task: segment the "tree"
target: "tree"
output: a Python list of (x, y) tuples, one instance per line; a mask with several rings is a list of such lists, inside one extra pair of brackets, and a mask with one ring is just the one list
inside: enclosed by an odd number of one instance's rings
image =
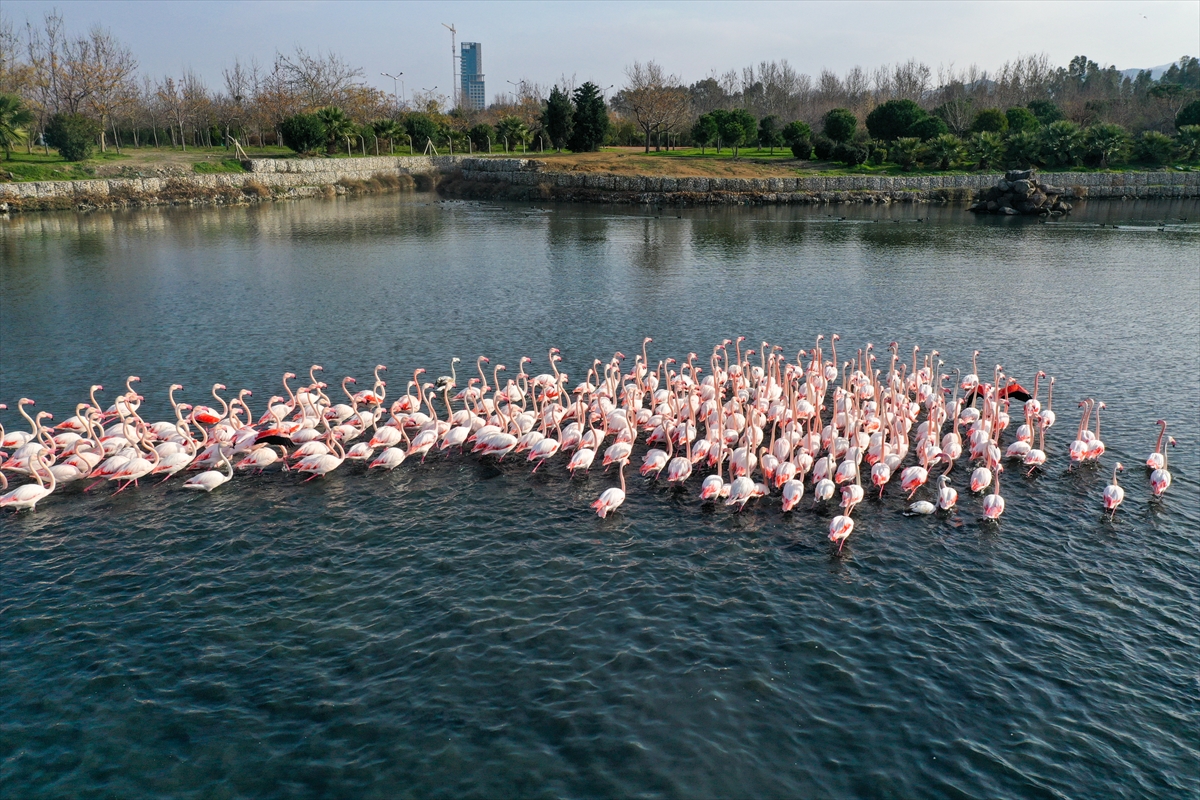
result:
[(1156, 131), (1144, 131), (1139, 135), (1135, 147), (1135, 157), (1137, 161), (1153, 166), (1161, 166), (1169, 163), (1174, 155), (1175, 144), (1171, 137)]
[(912, 100), (904, 99), (902, 100), (890, 100), (876, 107), (866, 118), (866, 125), (871, 137), (887, 142), (903, 137), (909, 137), (912, 126), (928, 115)]
[(823, 131), (826, 136), (836, 142), (843, 142), (851, 140), (855, 134), (858, 120), (853, 112), (844, 108), (834, 108), (825, 114), (823, 118)]
[(699, 116), (691, 129), (691, 136), (693, 143), (700, 146), (703, 154), (706, 146), (717, 140), (718, 132), (717, 125), (711, 113)]
[(1039, 121), (1043, 125), (1047, 126), (1064, 118), (1064, 115), (1060, 107), (1052, 101), (1042, 99), (1040, 100), (1034, 100), (1028, 103), (1027, 107)]
[(808, 124), (798, 121), (793, 121), (784, 127), (781, 133), (784, 141), (791, 150), (794, 158), (801, 160), (809, 160), (813, 153), (813, 136), (811, 128)]
[(529, 140), (530, 134), (529, 129), (519, 117), (513, 116), (508, 116), (501, 119), (497, 126), (497, 138), (504, 140), (507, 152), (510, 147), (514, 149), (519, 145), (524, 145)]
[(69, 161), (82, 161), (89, 157), (97, 136), (101, 134), (100, 125), (79, 113), (59, 113), (52, 116), (48, 121), (45, 132), (46, 141), (52, 146), (58, 149), (61, 156)]
[(1004, 113), (994, 107), (978, 111), (971, 125), (970, 132), (981, 132), (1006, 133), (1009, 125), (1008, 120)]
[(994, 168), (1002, 162), (1004, 155), (1004, 143), (1002, 138), (999, 134), (990, 132), (979, 132), (971, 135), (967, 141), (966, 151), (969, 161), (979, 170), (989, 170)]
[(5, 159), (10, 160), (12, 147), (26, 139), (27, 133), (24, 129), (35, 119), (34, 115), (23, 103), (18, 96), (10, 94), (0, 94), (0, 143), (5, 151)]
[(916, 167), (922, 150), (922, 144), (920, 139), (916, 137), (902, 137), (895, 140), (893, 144), (889, 149), (889, 154), (893, 162), (897, 164), (907, 171)]
[(406, 116), (404, 124), (412, 146), (423, 150), (438, 136), (438, 126), (430, 115), (423, 112), (413, 112)]
[(733, 151), (733, 158), (737, 158), (739, 147), (756, 135), (757, 127), (756, 121), (750, 113), (744, 109), (734, 109), (736, 110), (721, 113), (713, 112), (717, 122), (719, 138), (721, 142), (730, 146)]
[(1200, 125), (1200, 100), (1196, 100), (1181, 108), (1174, 119), (1174, 123), (1177, 130), (1181, 130), (1185, 126)]
[(468, 135), (476, 151), (483, 151), (490, 152), (491, 143), (496, 137), (495, 131), (492, 126), (486, 123), (478, 123), (469, 129)]
[(377, 120), (371, 123), (371, 127), (374, 134), (378, 139), (384, 139), (388, 141), (389, 145), (389, 152), (394, 154), (394, 149), (395, 141), (403, 135), (403, 130), (396, 120), (386, 118)]
[(327, 140), (327, 136), (325, 127), (318, 115), (308, 114), (298, 114), (284, 119), (279, 126), (280, 134), (284, 145), (298, 153), (306, 153), (314, 151)]
[(914, 123), (910, 128), (909, 134), (924, 141), (929, 141), (942, 135), (949, 134), (949, 129), (945, 122), (941, 119), (935, 116), (927, 116)]
[(1025, 169), (1034, 166), (1042, 162), (1044, 145), (1041, 135), (1035, 131), (1022, 131), (1008, 135), (1005, 141), (1005, 156), (1009, 167)]
[(1047, 163), (1057, 166), (1074, 166), (1080, 164), (1085, 151), (1083, 145), (1083, 133), (1079, 126), (1068, 120), (1058, 120), (1046, 126), (1042, 132), (1043, 156)]
[(552, 90), (544, 107), (541, 117), (541, 124), (552, 146), (559, 152), (566, 146), (571, 136), (573, 127), (573, 109), (569, 95), (556, 85)]
[(316, 115), (323, 125), (325, 130), (327, 148), (331, 152), (337, 149), (339, 141), (344, 140), (348, 151), (350, 138), (357, 135), (357, 129), (353, 122), (342, 109), (335, 106), (328, 106), (317, 111)]
[(1089, 127), (1084, 134), (1084, 144), (1088, 157), (1102, 168), (1107, 168), (1111, 163), (1120, 162), (1126, 154), (1129, 142), (1128, 134), (1121, 126), (1109, 123), (1101, 123)]
[(633, 65), (626, 68), (627, 84), (621, 93), (622, 103), (633, 115), (645, 138), (645, 152), (649, 152), (651, 135), (667, 131), (684, 121), (688, 107), (688, 91), (681, 87), (678, 76), (667, 75), (659, 65), (652, 61), (644, 65), (635, 61)]
[(935, 137), (926, 143), (923, 156), (926, 163), (933, 164), (937, 169), (944, 170), (951, 169), (962, 157), (964, 150), (963, 144), (959, 137), (946, 133)]
[(586, 82), (575, 90), (572, 97), (574, 107), (573, 116), (574, 126), (568, 145), (572, 151), (579, 152), (598, 151), (609, 130), (609, 122), (608, 111), (600, 88), (592, 82)]
[[(1148, 94), (1165, 105), (1172, 119), (1177, 117), (1182, 108), (1194, 93), (1180, 84), (1160, 82), (1149, 89)], [(1200, 101), (1194, 101), (1199, 105)]]
[(1186, 163), (1195, 163), (1200, 161), (1200, 125), (1188, 125), (1179, 128), (1175, 141), (1176, 147), (1175, 154), (1178, 159)]
[(973, 117), (973, 100), (969, 97), (959, 97), (947, 101), (933, 110), (932, 114), (943, 120), (950, 131), (959, 136), (965, 135), (969, 130), (971, 121)]
[(757, 136), (760, 149), (764, 144), (768, 146), (772, 156), (775, 147), (783, 144), (783, 140), (778, 117), (774, 115), (768, 115), (760, 120), (758, 125)]
[(1041, 123), (1038, 119), (1031, 111), (1026, 108), (1017, 106), (1008, 108), (1004, 113), (1008, 123), (1008, 130), (1011, 132), (1034, 131), (1041, 127)]

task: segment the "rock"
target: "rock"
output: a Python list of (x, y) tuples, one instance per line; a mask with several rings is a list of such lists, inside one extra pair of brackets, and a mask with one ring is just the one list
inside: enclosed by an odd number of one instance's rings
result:
[(1068, 194), (1068, 190), (1062, 187), (1044, 184), (1041, 184), (1041, 190), (1048, 195), (1063, 195)]
[(986, 209), (990, 212), (994, 212), (998, 211), (999, 207), (999, 203), (995, 200), (991, 200), (986, 203)]
[(1005, 175), (1005, 180), (1011, 183), (1022, 180), (1031, 180), (1034, 176), (1034, 170), (1030, 169), (1025, 170), (1009, 170)]
[(1020, 197), (1027, 197), (1033, 189), (1033, 186), (1029, 180), (1022, 179), (1011, 183), (1014, 194)]
[(996, 189), (1001, 193), (1005, 193), (1011, 190), (1011, 182), (1006, 179), (1002, 179), (997, 183)]
[(1011, 207), (1006, 207), (1001, 210), (1003, 214), (1011, 216), (1015, 215), (1019, 215), (1019, 212), (1015, 209)]
[(1034, 205), (1036, 207), (1040, 207), (1046, 203), (1048, 199), (1048, 196), (1037, 188), (1032, 186), (1030, 193), (1026, 197), (1027, 201)]

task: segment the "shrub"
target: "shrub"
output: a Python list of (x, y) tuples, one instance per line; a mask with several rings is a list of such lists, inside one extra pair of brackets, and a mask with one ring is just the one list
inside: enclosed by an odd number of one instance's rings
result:
[(1175, 141), (1176, 147), (1175, 154), (1178, 159), (1186, 163), (1194, 163), (1200, 160), (1200, 125), (1185, 125), (1179, 129)]
[(1068, 120), (1059, 120), (1050, 124), (1042, 131), (1043, 149), (1043, 157), (1048, 164), (1059, 166), (1073, 166), (1081, 163), (1084, 153), (1082, 130), (1074, 123)]
[(705, 114), (698, 117), (691, 130), (690, 134), (694, 144), (700, 146), (703, 154), (704, 148), (716, 141), (718, 132), (716, 121), (711, 114)]
[(911, 170), (917, 166), (922, 147), (921, 139), (915, 137), (902, 137), (897, 139), (889, 149), (889, 154), (892, 161), (906, 170)]
[(58, 149), (61, 156), (68, 161), (82, 161), (89, 157), (100, 129), (98, 124), (80, 114), (58, 113), (49, 118), (45, 131), (45, 138), (48, 144)]
[(909, 137), (913, 125), (928, 116), (916, 103), (910, 100), (890, 100), (876, 107), (866, 118), (866, 126), (872, 138), (887, 142), (903, 137)]
[(826, 113), (823, 119), (823, 133), (835, 142), (845, 142), (851, 140), (855, 134), (858, 120), (854, 113), (844, 108), (835, 108)]
[(1135, 147), (1135, 157), (1137, 161), (1150, 165), (1159, 166), (1169, 163), (1172, 159), (1175, 144), (1171, 137), (1156, 131), (1145, 131), (1138, 137)]
[(242, 186), (242, 191), (247, 195), (254, 196), (263, 199), (268, 198), (272, 195), (270, 189), (262, 183), (256, 180), (248, 180)]
[(964, 149), (962, 141), (956, 136), (945, 133), (931, 139), (926, 143), (922, 157), (926, 163), (934, 165), (937, 169), (944, 170), (950, 169), (961, 159)]
[(1006, 110), (1005, 114), (1008, 124), (1008, 129), (1010, 132), (1033, 131), (1041, 127), (1041, 123), (1035, 115), (1028, 109), (1021, 107), (1013, 107)]
[(970, 132), (982, 132), (1005, 133), (1008, 129), (1008, 118), (998, 109), (984, 109), (977, 113), (970, 127)]
[(1174, 121), (1175, 126), (1177, 130), (1181, 129), (1186, 126), (1200, 125), (1200, 100), (1196, 100), (1184, 106), (1177, 114)]
[(422, 112), (416, 112), (408, 115), (404, 123), (405, 128), (414, 152), (423, 151), (426, 147), (428, 142), (435, 141), (438, 135), (438, 126), (430, 116)]
[(1005, 140), (1005, 160), (1010, 167), (1023, 169), (1040, 164), (1042, 160), (1043, 148), (1043, 140), (1037, 131), (1021, 131), (1009, 135)]
[(766, 146), (770, 148), (772, 154), (775, 147), (783, 145), (784, 141), (778, 118), (776, 115), (769, 115), (764, 117), (759, 121), (757, 133), (758, 143), (760, 148)]
[(306, 114), (298, 114), (291, 117), (285, 118), (280, 125), (280, 133), (284, 145), (298, 153), (306, 153), (314, 151), (327, 140), (325, 126), (316, 115)]
[(940, 118), (933, 116), (927, 116), (912, 125), (909, 132), (911, 136), (917, 137), (923, 141), (929, 141), (938, 137), (949, 133), (949, 129), (946, 123)]
[(837, 143), (823, 134), (819, 134), (813, 137), (813, 148), (816, 158), (820, 160), (829, 160), (833, 157), (833, 153)]
[(868, 141), (847, 141), (836, 144), (832, 155), (833, 159), (849, 166), (855, 166), (865, 163), (870, 156), (871, 147)]
[(1089, 127), (1084, 134), (1084, 145), (1086, 149), (1087, 158), (1097, 165), (1103, 168), (1113, 163), (1120, 163), (1127, 155), (1129, 143), (1129, 137), (1125, 130), (1119, 125), (1108, 123), (1101, 123)]
[(331, 152), (340, 150), (343, 144), (349, 149), (349, 139), (358, 135), (357, 127), (347, 114), (341, 109), (335, 106), (330, 106), (320, 109), (315, 115), (320, 121), (324, 128), (327, 148)]
[(810, 126), (800, 121), (794, 121), (783, 127), (781, 134), (784, 142), (791, 150), (794, 158), (801, 160), (807, 160), (811, 158), (813, 153), (813, 135)]
[(495, 132), (491, 125), (484, 123), (479, 123), (474, 126), (467, 132), (475, 151), (487, 151), (491, 144), (495, 139)]
[(968, 160), (979, 170), (987, 170), (995, 168), (1004, 160), (1004, 144), (1003, 139), (999, 134), (988, 132), (979, 132), (971, 135), (967, 141), (966, 151)]
[(1035, 100), (1028, 103), (1027, 107), (1042, 125), (1049, 125), (1064, 118), (1063, 112), (1053, 101), (1047, 100)]

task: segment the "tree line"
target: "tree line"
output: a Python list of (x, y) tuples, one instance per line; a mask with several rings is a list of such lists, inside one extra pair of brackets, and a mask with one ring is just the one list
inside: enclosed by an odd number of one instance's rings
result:
[(1045, 56), (1023, 56), (990, 73), (975, 67), (936, 70), (915, 60), (868, 70), (856, 67), (841, 75), (826, 70), (813, 79), (780, 60), (710, 76), (689, 85), (654, 62), (633, 62), (610, 103), (592, 81), (578, 86), (565, 76), (550, 88), (526, 81), (484, 109), (448, 108), (444, 97), (418, 92), (410, 100), (366, 85), (363, 71), (336, 53), (276, 52), (268, 62), (237, 60), (222, 72), (221, 87), (211, 88), (192, 70), (155, 79), (140, 73), (132, 51), (99, 26), (81, 35), (68, 34), (63, 17), (55, 12), (21, 28), (0, 14), (0, 134), (5, 148), (64, 145), (71, 154), (149, 144), (174, 147), (286, 145), (296, 150), (358, 153), (524, 151), (531, 147), (578, 151), (616, 144), (658, 149), (691, 146), (737, 155), (743, 146), (788, 147), (794, 156), (842, 162), (989, 168), (1004, 164), (1114, 164), (1130, 158), (1147, 161), (1191, 160), (1189, 126), (1200, 123), (1200, 60), (1185, 55), (1156, 80), (1147, 70), (1129, 77), (1080, 55), (1064, 67), (1053, 67)]

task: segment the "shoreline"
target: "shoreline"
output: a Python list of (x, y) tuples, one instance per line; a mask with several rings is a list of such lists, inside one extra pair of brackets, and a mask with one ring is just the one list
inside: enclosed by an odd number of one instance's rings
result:
[[(1003, 173), (948, 175), (737, 178), (631, 176), (546, 169), (546, 162), (534, 159), (461, 156), (386, 156), (357, 159), (252, 159), (242, 162), (246, 172), (186, 175), (167, 178), (117, 178), (71, 181), (12, 182), (0, 184), (0, 213), (108, 210), (161, 206), (240, 205), (315, 197), (407, 191), (433, 191), (452, 198), (669, 206), (936, 203), (969, 202), (1001, 180)], [(1152, 172), (1038, 172), (1039, 179), (1068, 188), (1070, 199), (1172, 199), (1200, 197), (1200, 171), (1163, 170)]]

